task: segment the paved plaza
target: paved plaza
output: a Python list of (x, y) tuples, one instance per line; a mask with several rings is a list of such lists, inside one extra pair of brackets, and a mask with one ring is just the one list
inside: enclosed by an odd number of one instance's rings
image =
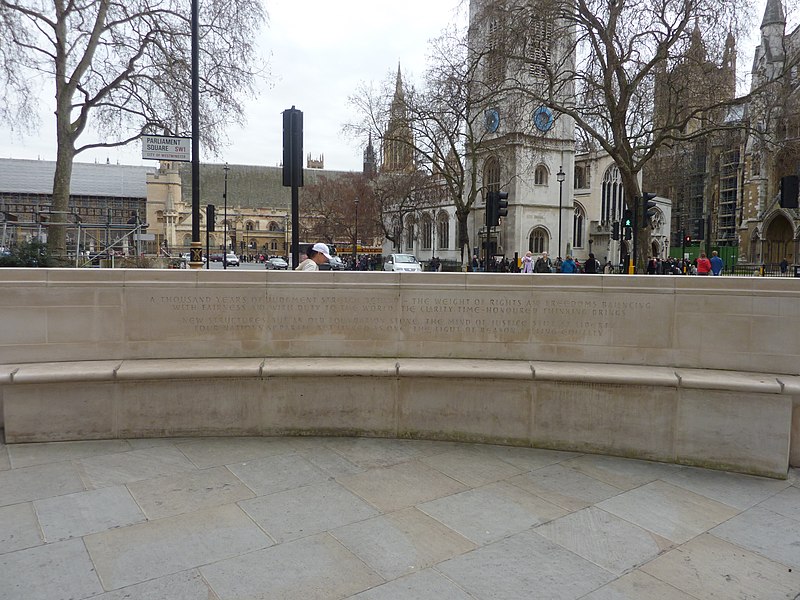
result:
[(800, 481), (795, 471), (784, 481), (618, 458), (523, 448), (404, 440), (335, 438), (190, 438), (0, 445), (0, 600), (196, 600), (317, 599), (402, 600), (577, 599), (594, 600), (647, 599), (676, 600), (797, 598), (800, 593)]

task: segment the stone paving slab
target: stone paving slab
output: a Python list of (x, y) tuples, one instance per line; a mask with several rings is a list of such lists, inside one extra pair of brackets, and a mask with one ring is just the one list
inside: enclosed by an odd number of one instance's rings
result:
[(68, 442), (10, 447), (12, 457), (0, 446), (0, 600), (256, 600), (260, 598), (392, 600), (518, 600), (524, 598), (602, 600), (796, 599), (800, 593), (800, 475), (793, 469), (783, 481), (642, 461), (527, 448), (405, 440), (330, 438), (179, 438), (106, 442)]
[(36, 516), (31, 502), (27, 502), (8, 506), (0, 507), (0, 554), (6, 553), (41, 545), (43, 541)]
[(33, 503), (46, 541), (51, 542), (97, 533), (111, 529), (131, 525), (145, 520), (145, 516), (124, 486), (115, 486), (38, 500)]

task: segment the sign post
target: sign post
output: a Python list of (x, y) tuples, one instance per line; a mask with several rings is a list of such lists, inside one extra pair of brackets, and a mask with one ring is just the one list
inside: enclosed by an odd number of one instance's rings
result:
[(191, 138), (166, 136), (142, 135), (142, 159), (187, 162), (191, 162)]

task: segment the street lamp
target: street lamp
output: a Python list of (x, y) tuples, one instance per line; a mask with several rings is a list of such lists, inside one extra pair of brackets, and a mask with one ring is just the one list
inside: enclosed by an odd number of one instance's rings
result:
[(558, 258), (561, 259), (561, 243), (562, 221), (562, 213), (563, 183), (565, 179), (565, 174), (563, 171), (563, 166), (560, 166), (559, 171), (557, 174), (557, 179), (559, 183), (559, 213), (558, 248)]
[(352, 252), (353, 256), (353, 268), (356, 269), (357, 257), (357, 251), (358, 229), (358, 213), (359, 199), (357, 196), (355, 199), (355, 224), (354, 231), (353, 248)]
[(227, 204), (227, 190), (228, 172), (230, 169), (226, 161), (223, 168), (224, 172), (224, 190), (223, 194), (224, 206), (224, 239), (223, 258), (222, 260), (224, 269), (227, 269), (227, 259), (228, 237), (227, 229), (228, 227)]

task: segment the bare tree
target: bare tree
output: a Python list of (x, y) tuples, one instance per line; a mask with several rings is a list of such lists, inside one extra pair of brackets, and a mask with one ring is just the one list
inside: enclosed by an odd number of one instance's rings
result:
[(390, 217), (385, 224), (386, 238), (396, 242), (398, 234), (393, 223), (402, 223), (403, 215), (434, 206), (454, 205), (457, 223), (458, 239), (462, 263), (469, 259), (471, 247), (467, 220), (483, 190), (477, 174), (480, 155), (491, 150), (493, 141), (484, 126), (485, 116), (480, 109), (496, 93), (493, 89), (474, 85), (482, 54), (470, 48), (466, 30), (454, 26), (444, 31), (430, 46), (429, 65), (420, 88), (405, 84), (403, 96), (405, 115), (410, 137), (387, 126), (391, 118), (392, 103), (397, 91), (394, 85), (386, 84), (378, 92), (373, 86), (365, 87), (349, 99), (362, 118), (360, 122), (344, 127), (364, 140), (369, 132), (384, 147), (388, 144), (409, 144), (414, 158), (414, 169), (419, 172), (415, 177), (408, 173), (391, 183), (379, 184), (384, 209)]
[[(72, 166), (75, 156), (87, 149), (125, 145), (146, 133), (186, 135), (191, 123), (191, 32), (190, 3), (185, 0), (0, 0), (0, 82), (6, 103), (0, 115), (20, 127), (30, 124), (36, 84), (53, 87), (57, 153), (53, 192), (53, 217), (48, 239), (49, 250), (57, 256), (65, 253), (64, 213), (68, 211)], [(199, 13), (200, 59), (200, 109), (201, 137), (204, 147), (214, 154), (225, 139), (224, 130), (231, 123), (243, 121), (242, 95), (252, 92), (254, 83), (264, 68), (258, 66), (252, 39), (267, 18), (259, 0), (202, 0)]]
[[(541, 0), (536, 2), (510, 1), (500, 10), (506, 62), (504, 80), (498, 83), (499, 93), (525, 99), (528, 111), (543, 104), (559, 115), (570, 116), (579, 128), (614, 160), (619, 169), (629, 206), (639, 211), (639, 223), (642, 219), (640, 203), (633, 204), (641, 195), (639, 173), (660, 149), (685, 141), (699, 139), (709, 132), (741, 127), (743, 123), (726, 121), (727, 108), (748, 101), (720, 88), (728, 85), (705, 71), (710, 59), (723, 60), (731, 35), (737, 36), (748, 22), (750, 5), (742, 0)], [(649, 229), (637, 231), (638, 249), (637, 264), (643, 264), (650, 234)], [(497, 19), (499, 9), (493, 4), (491, 11), (477, 18), (478, 28), (482, 19)], [(694, 52), (698, 33), (702, 34), (703, 52)], [(666, 94), (661, 110), (653, 110), (660, 99), (653, 94)]]
[[(345, 241), (351, 244), (356, 235), (355, 226), (358, 221), (358, 238), (363, 239), (373, 239), (379, 229), (380, 215), (373, 185), (367, 177), (358, 173), (348, 173), (332, 178), (321, 174), (316, 182), (303, 188), (300, 199), (303, 227), (302, 234), (305, 239), (322, 240), (331, 244)], [(356, 210), (359, 214), (356, 220)]]

